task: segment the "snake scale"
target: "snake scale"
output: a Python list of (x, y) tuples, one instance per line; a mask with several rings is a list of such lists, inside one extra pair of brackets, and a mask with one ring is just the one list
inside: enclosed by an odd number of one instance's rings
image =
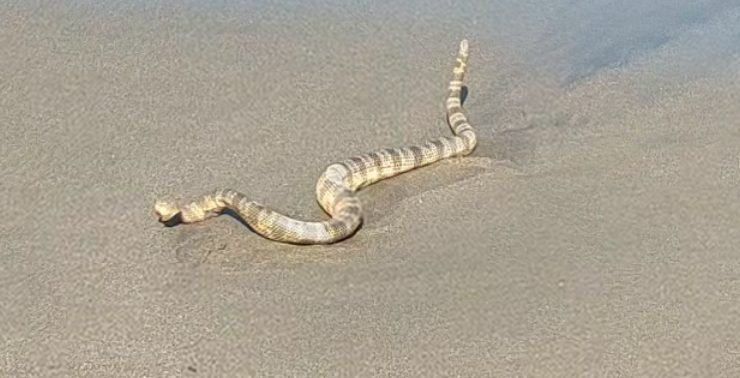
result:
[(441, 137), (421, 144), (398, 148), (388, 148), (354, 157), (328, 166), (318, 179), (316, 193), (318, 202), (331, 219), (313, 222), (297, 220), (272, 210), (257, 202), (251, 201), (242, 193), (229, 189), (218, 189), (191, 203), (181, 206), (170, 200), (160, 200), (155, 203), (155, 211), (162, 223), (192, 223), (202, 221), (219, 214), (228, 208), (240, 216), (254, 231), (266, 238), (282, 242), (297, 244), (328, 244), (337, 242), (352, 236), (362, 223), (362, 209), (356, 191), (365, 186), (410, 170), (430, 164), (449, 157), (466, 155), (472, 152), (476, 145), (476, 136), (463, 110), (461, 102), (462, 87), (469, 55), (468, 40), (463, 40), (460, 44), (446, 103), (447, 120), (455, 136)]

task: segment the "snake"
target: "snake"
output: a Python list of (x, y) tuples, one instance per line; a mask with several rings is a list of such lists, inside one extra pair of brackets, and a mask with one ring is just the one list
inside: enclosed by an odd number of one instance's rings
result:
[(228, 210), (237, 215), (255, 232), (265, 238), (280, 242), (299, 245), (330, 244), (344, 240), (355, 234), (363, 222), (363, 216), (361, 202), (357, 195), (358, 190), (381, 180), (448, 158), (469, 155), (476, 147), (476, 136), (462, 107), (463, 82), (468, 64), (469, 50), (468, 40), (464, 39), (460, 43), (452, 78), (449, 83), (446, 104), (446, 117), (453, 134), (406, 147), (388, 148), (356, 156), (327, 166), (316, 182), (316, 195), (318, 203), (331, 218), (323, 221), (305, 221), (293, 218), (271, 209), (238, 191), (230, 189), (217, 189), (188, 204), (180, 205), (168, 198), (155, 201), (154, 210), (161, 222), (169, 226), (199, 222), (218, 215)]

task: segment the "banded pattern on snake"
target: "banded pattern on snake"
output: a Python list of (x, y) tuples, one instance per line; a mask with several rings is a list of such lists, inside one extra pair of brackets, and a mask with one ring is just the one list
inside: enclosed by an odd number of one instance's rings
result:
[(446, 104), (447, 120), (455, 136), (441, 137), (421, 144), (398, 148), (389, 148), (357, 156), (328, 166), (318, 180), (316, 190), (318, 202), (331, 219), (313, 222), (297, 220), (267, 208), (261, 204), (250, 200), (242, 193), (229, 189), (218, 189), (191, 203), (181, 206), (169, 200), (160, 200), (155, 203), (155, 210), (161, 222), (168, 223), (172, 222), (191, 223), (202, 221), (217, 215), (227, 208), (233, 210), (257, 233), (268, 239), (295, 244), (328, 244), (343, 240), (353, 235), (363, 222), (361, 204), (355, 192), (365, 186), (410, 170), (430, 164), (449, 157), (466, 155), (472, 152), (476, 145), (476, 136), (463, 111), (461, 103), (461, 94), (469, 53), (468, 40), (460, 42), (456, 65), (453, 70), (453, 77), (449, 84), (449, 92)]

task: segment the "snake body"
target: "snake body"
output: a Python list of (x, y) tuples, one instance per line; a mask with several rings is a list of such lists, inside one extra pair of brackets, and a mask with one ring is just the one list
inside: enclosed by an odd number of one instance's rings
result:
[(398, 148), (388, 148), (350, 158), (328, 166), (318, 179), (316, 193), (319, 204), (332, 218), (324, 221), (301, 221), (272, 210), (257, 202), (249, 200), (243, 193), (229, 189), (218, 189), (191, 203), (181, 206), (172, 201), (160, 200), (155, 203), (155, 210), (161, 222), (190, 223), (202, 221), (217, 215), (228, 208), (234, 211), (257, 233), (268, 239), (295, 244), (328, 244), (343, 240), (353, 235), (362, 223), (362, 209), (356, 191), (365, 186), (410, 170), (430, 164), (449, 157), (466, 155), (472, 152), (476, 145), (476, 136), (463, 111), (461, 100), (462, 87), (469, 54), (468, 42), (464, 39), (460, 44), (446, 103), (447, 119), (454, 135), (442, 137), (417, 145)]

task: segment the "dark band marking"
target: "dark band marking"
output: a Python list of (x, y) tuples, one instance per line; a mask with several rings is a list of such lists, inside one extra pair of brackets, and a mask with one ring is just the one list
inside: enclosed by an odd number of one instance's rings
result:
[(414, 158), (414, 166), (416, 167), (421, 166), (424, 156), (422, 147), (418, 146), (412, 146), (408, 148), (411, 152)]

